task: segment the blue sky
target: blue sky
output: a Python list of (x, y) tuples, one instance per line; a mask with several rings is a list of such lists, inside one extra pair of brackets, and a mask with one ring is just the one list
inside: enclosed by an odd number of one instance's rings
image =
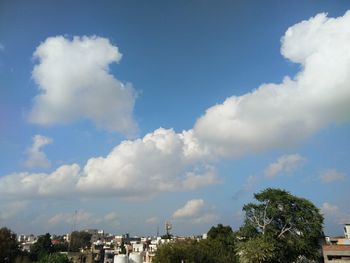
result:
[(252, 201), (253, 193), (268, 187), (279, 187), (311, 200), (325, 214), (325, 234), (339, 234), (342, 230), (341, 223), (350, 222), (349, 197), (349, 135), (350, 63), (349, 41), (350, 15), (345, 13), (350, 7), (347, 1), (194, 1), (102, 1), (1, 1), (0, 9), (0, 223), (20, 233), (63, 233), (71, 231), (75, 209), (77, 213), (77, 228), (94, 227), (115, 233), (155, 234), (158, 225), (162, 231), (165, 220), (173, 222), (174, 234), (204, 234), (213, 224), (224, 223), (236, 229), (241, 225), (243, 204)]

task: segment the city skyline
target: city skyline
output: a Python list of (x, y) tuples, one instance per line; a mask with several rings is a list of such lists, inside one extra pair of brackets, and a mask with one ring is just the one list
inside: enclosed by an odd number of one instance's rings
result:
[(343, 1), (305, 1), (281, 3), (277, 1), (153, 1), (140, 3), (132, 1), (105, 1), (99, 4), (93, 1), (30, 1), (1, 1), (0, 6), (0, 209), (0, 223), (18, 233), (68, 233), (76, 219), (76, 229), (99, 228), (111, 233), (129, 233), (133, 235), (152, 235), (168, 221), (172, 222), (174, 235), (204, 234), (213, 225), (221, 223), (237, 230), (242, 222), (242, 206), (253, 201), (253, 194), (268, 187), (281, 188), (313, 202), (325, 215), (325, 235), (341, 234), (341, 224), (350, 222), (350, 209), (347, 205), (349, 180), (350, 84), (350, 5)]

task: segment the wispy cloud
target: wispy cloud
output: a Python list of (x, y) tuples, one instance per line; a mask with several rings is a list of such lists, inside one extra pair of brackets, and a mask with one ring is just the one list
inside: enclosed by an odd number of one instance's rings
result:
[(220, 217), (216, 214), (212, 213), (209, 213), (193, 218), (191, 222), (194, 224), (207, 224), (212, 223), (220, 219)]
[(292, 154), (288, 155), (284, 155), (278, 158), (277, 162), (272, 163), (266, 168), (265, 172), (265, 176), (269, 178), (275, 177), (277, 174), (284, 173), (290, 174), (300, 167), (301, 165), (305, 160), (305, 158), (298, 154)]
[(10, 219), (16, 216), (24, 210), (26, 209), (29, 203), (28, 201), (12, 201), (1, 204), (0, 205), (0, 220), (5, 220)]
[(329, 218), (333, 221), (338, 224), (342, 224), (347, 223), (350, 221), (350, 213), (346, 213), (346, 212), (336, 205), (332, 204), (328, 202), (324, 202), (321, 209), (324, 215)]
[(48, 220), (48, 224), (52, 226), (59, 224), (65, 223), (66, 224), (73, 225), (74, 223), (78, 224), (91, 223), (92, 221), (96, 221), (91, 213), (84, 211), (81, 210), (76, 213), (59, 213), (54, 215)]
[(121, 225), (120, 224), (120, 217), (118, 213), (116, 212), (111, 212), (107, 214), (103, 217), (104, 221), (110, 225), (115, 226)]
[(274, 162), (269, 165), (262, 174), (252, 176), (248, 176), (245, 182), (241, 188), (236, 191), (233, 195), (233, 199), (236, 200), (246, 193), (252, 192), (257, 185), (259, 181), (269, 179), (274, 177), (281, 173), (291, 174), (303, 164), (306, 159), (298, 154), (291, 154), (287, 155), (283, 155)]
[(250, 192), (254, 191), (253, 190), (256, 186), (258, 182), (261, 178), (261, 176), (249, 176), (246, 180), (242, 187), (234, 193), (233, 197), (231, 197), (235, 200), (239, 199), (240, 197), (246, 193)]
[(92, 213), (82, 210), (76, 212), (64, 213), (58, 213), (50, 217), (47, 221), (50, 226), (54, 226), (64, 224), (72, 226), (75, 224), (80, 227), (85, 226), (89, 226), (99, 224), (104, 224), (115, 227), (120, 225), (120, 218), (119, 214), (113, 211), (108, 213), (103, 216), (97, 216)]
[(146, 218), (146, 223), (148, 224), (155, 225), (153, 224), (158, 224), (159, 222), (159, 218), (157, 217), (151, 217), (147, 219)]
[(43, 147), (47, 145), (52, 143), (54, 141), (50, 138), (42, 135), (35, 135), (32, 140), (33, 140), (33, 143), (31, 147), (26, 151), (27, 159), (24, 163), (26, 167), (33, 168), (39, 167), (42, 168), (47, 168), (51, 166), (51, 162), (48, 159), (45, 153), (42, 151)]
[(346, 175), (344, 173), (340, 172), (335, 169), (328, 169), (330, 170), (326, 170), (321, 173), (319, 178), (320, 178), (323, 183), (331, 183), (339, 181), (343, 181), (346, 179)]

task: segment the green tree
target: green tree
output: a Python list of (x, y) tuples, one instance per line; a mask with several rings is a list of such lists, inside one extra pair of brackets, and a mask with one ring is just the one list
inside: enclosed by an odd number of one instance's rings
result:
[(161, 245), (157, 250), (156, 255), (154, 259), (154, 263), (177, 263), (181, 262), (188, 263), (215, 263), (208, 255), (206, 250), (198, 244), (200, 243), (195, 240), (186, 240), (184, 241), (180, 241), (168, 243)]
[(276, 255), (275, 256), (275, 251), (274, 242), (268, 242), (264, 237), (258, 236), (258, 237), (248, 240), (245, 242), (240, 244), (237, 249), (238, 253), (240, 257), (240, 262), (243, 263), (249, 263), (254, 262), (256, 263), (273, 262), (274, 259)]
[(177, 263), (181, 262), (188, 263), (235, 263), (237, 260), (235, 253), (234, 235), (231, 227), (220, 224), (217, 227), (213, 226), (208, 233), (208, 239), (199, 241), (193, 240), (177, 241), (161, 245), (157, 250), (154, 260), (155, 263)]
[(91, 247), (91, 236), (93, 236), (89, 233), (84, 231), (73, 231), (71, 235), (69, 249), (70, 251), (74, 251), (76, 252), (80, 250), (80, 249), (89, 248)]
[(52, 253), (54, 254), (49, 254), (45, 255), (42, 257), (40, 259), (37, 263), (71, 263), (71, 262), (66, 255), (63, 255), (59, 253)]
[(199, 241), (195, 240), (186, 240), (184, 241), (180, 241), (164, 244), (159, 247), (156, 252), (156, 255), (153, 262), (156, 263), (177, 263), (181, 262), (188, 263), (232, 263), (237, 262), (234, 255), (234, 250), (228, 253), (227, 248), (223, 247), (221, 243), (216, 240), (203, 240)]
[(214, 225), (208, 232), (208, 238), (207, 242), (210, 248), (209, 249), (210, 253), (213, 257), (217, 259), (217, 262), (223, 262), (221, 263), (232, 262), (236, 262), (237, 260), (235, 252), (235, 236), (233, 231), (230, 226), (224, 226), (221, 224), (219, 224), (215, 227)]
[(232, 241), (234, 238), (233, 232), (231, 227), (229, 226), (223, 226), (222, 224), (218, 224), (216, 227), (214, 226), (207, 232), (208, 239), (215, 240), (220, 240), (224, 242), (228, 241), (228, 240)]
[(268, 188), (254, 195), (258, 203), (252, 203), (246, 204), (243, 208), (245, 215), (245, 221), (238, 234), (239, 238), (242, 242), (238, 247), (238, 254), (243, 258), (250, 258), (255, 257), (260, 259), (253, 262), (294, 262), (301, 256), (310, 259), (317, 259), (320, 255), (320, 247), (319, 242), (322, 237), (323, 217), (320, 213), (319, 209), (308, 200), (295, 196), (284, 190)]
[(19, 253), (19, 247), (16, 238), (16, 234), (14, 233), (9, 229), (5, 227), (4, 227), (0, 229), (0, 262), (14, 262), (15, 259)]
[(120, 254), (127, 254), (127, 251), (126, 250), (124, 241), (122, 240), (121, 244), (120, 245)]
[(62, 242), (58, 244), (54, 244), (53, 246), (53, 250), (56, 252), (67, 252), (68, 250), (68, 243), (66, 242)]
[(54, 252), (54, 248), (52, 244), (51, 237), (52, 236), (48, 233), (44, 234), (46, 235), (40, 235), (37, 240), (31, 247), (30, 252), (31, 252), (30, 255), (31, 259), (35, 261), (39, 260), (40, 258), (48, 254), (50, 254)]

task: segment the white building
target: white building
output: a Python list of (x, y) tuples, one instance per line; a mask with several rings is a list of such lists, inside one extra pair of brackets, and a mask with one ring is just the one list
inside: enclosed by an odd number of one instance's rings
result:
[(344, 227), (344, 235), (346, 239), (350, 239), (350, 224), (345, 224)]

